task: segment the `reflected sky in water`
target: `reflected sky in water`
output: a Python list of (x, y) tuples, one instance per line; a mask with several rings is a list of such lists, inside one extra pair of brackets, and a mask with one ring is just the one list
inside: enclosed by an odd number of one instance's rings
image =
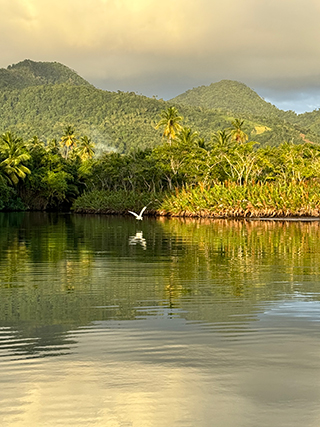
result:
[(135, 218), (32, 213), (0, 214), (0, 426), (20, 427), (32, 425), (61, 426), (159, 427), (166, 426), (318, 426), (320, 419), (319, 399), (320, 387), (319, 332), (320, 310), (320, 228), (318, 222), (254, 221), (193, 221), (145, 219), (137, 224)]

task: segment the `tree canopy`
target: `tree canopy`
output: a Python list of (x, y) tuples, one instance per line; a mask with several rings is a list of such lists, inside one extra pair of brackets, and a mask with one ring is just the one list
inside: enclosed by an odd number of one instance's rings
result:
[[(162, 143), (160, 137), (165, 131), (164, 124), (155, 129), (160, 119), (169, 121), (162, 114), (170, 108), (179, 110), (179, 116), (184, 117), (184, 126), (196, 130), (207, 143), (210, 139), (212, 134), (232, 126), (232, 122), (237, 118), (244, 120), (243, 130), (250, 139), (254, 139), (262, 145), (278, 145), (286, 141), (301, 143), (307, 141), (320, 142), (320, 117), (316, 112), (298, 116), (292, 113), (282, 111), (268, 103), (243, 84), (237, 82), (225, 81), (202, 88), (200, 92), (206, 94), (204, 103), (196, 88), (167, 102), (160, 99), (150, 98), (131, 92), (111, 92), (98, 89), (91, 85), (67, 67), (58, 63), (45, 63), (27, 60), (4, 69), (0, 69), (0, 134), (10, 130), (26, 140), (31, 139), (35, 133), (43, 140), (48, 143), (54, 139), (60, 140), (62, 134), (67, 125), (73, 124), (79, 134), (88, 136), (95, 144), (96, 152), (109, 151), (116, 151), (120, 153), (129, 153), (133, 150), (150, 149)], [(173, 129), (176, 134), (179, 129)]]

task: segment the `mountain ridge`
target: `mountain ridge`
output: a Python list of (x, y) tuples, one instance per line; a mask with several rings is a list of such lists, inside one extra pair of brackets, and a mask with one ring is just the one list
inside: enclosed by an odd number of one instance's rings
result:
[[(184, 118), (183, 125), (197, 131), (206, 141), (210, 141), (212, 134), (222, 129), (229, 128), (234, 117), (245, 120), (245, 130), (251, 139), (263, 145), (276, 145), (284, 141), (303, 142), (302, 133), (304, 138), (314, 142), (320, 142), (320, 128), (315, 127), (310, 131), (306, 117), (302, 120), (294, 114), (288, 114), (262, 99), (259, 95), (242, 83), (225, 80), (200, 89), (201, 100), (193, 103), (198, 105), (190, 105), (190, 95), (194, 95), (194, 88), (187, 91), (187, 103), (183, 94), (168, 101), (151, 98), (131, 92), (114, 92), (96, 88), (65, 65), (55, 62), (39, 62), (25, 60), (0, 71), (0, 133), (10, 130), (25, 138), (31, 138), (36, 134), (45, 141), (60, 137), (65, 127), (72, 124), (77, 131), (88, 136), (104, 150), (114, 149), (121, 153), (139, 149), (151, 148), (162, 142), (161, 133), (154, 128), (161, 112), (171, 106), (176, 106)], [(215, 93), (216, 108), (212, 108), (212, 93)], [(230, 94), (235, 97), (232, 104)]]

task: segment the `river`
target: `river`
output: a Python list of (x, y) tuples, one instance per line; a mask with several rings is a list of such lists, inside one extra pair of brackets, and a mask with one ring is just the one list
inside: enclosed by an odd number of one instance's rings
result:
[(0, 426), (16, 427), (42, 426), (55, 427), (101, 426), (106, 427), (270, 427), (320, 426), (320, 221), (187, 220), (146, 218), (142, 221), (121, 217), (48, 213), (0, 213)]

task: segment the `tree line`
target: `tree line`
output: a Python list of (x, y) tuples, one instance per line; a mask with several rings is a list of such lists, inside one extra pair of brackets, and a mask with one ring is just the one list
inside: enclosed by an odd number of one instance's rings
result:
[(205, 187), (210, 188), (218, 185), (233, 184), (240, 187), (262, 183), (307, 183), (312, 186), (320, 179), (320, 145), (311, 143), (295, 144), (285, 142), (277, 146), (261, 146), (245, 132), (245, 122), (240, 119), (234, 119), (229, 126), (212, 134), (209, 140), (202, 137), (199, 132), (183, 125), (184, 120), (175, 107), (171, 107), (161, 112), (154, 128), (162, 133), (162, 142), (153, 148), (132, 150), (127, 154), (111, 151), (96, 155), (94, 142), (87, 136), (79, 136), (74, 126), (67, 126), (60, 138), (45, 142), (36, 136), (26, 141), (11, 132), (6, 132), (0, 136), (0, 210), (27, 209), (68, 209), (77, 201), (77, 207), (81, 211), (81, 201), (91, 194), (93, 199), (100, 200), (101, 194), (121, 193), (121, 199), (125, 193), (144, 194), (160, 202), (165, 195), (174, 193), (180, 189)]
[(76, 137), (73, 126), (67, 126), (60, 140), (52, 139), (49, 143), (45, 143), (36, 136), (27, 141), (9, 131), (0, 136), (0, 209), (14, 210), (29, 209), (54, 209), (65, 205), (70, 206), (71, 201), (81, 193), (81, 189), (84, 185), (82, 179), (86, 164), (94, 155), (94, 144), (88, 136)]

